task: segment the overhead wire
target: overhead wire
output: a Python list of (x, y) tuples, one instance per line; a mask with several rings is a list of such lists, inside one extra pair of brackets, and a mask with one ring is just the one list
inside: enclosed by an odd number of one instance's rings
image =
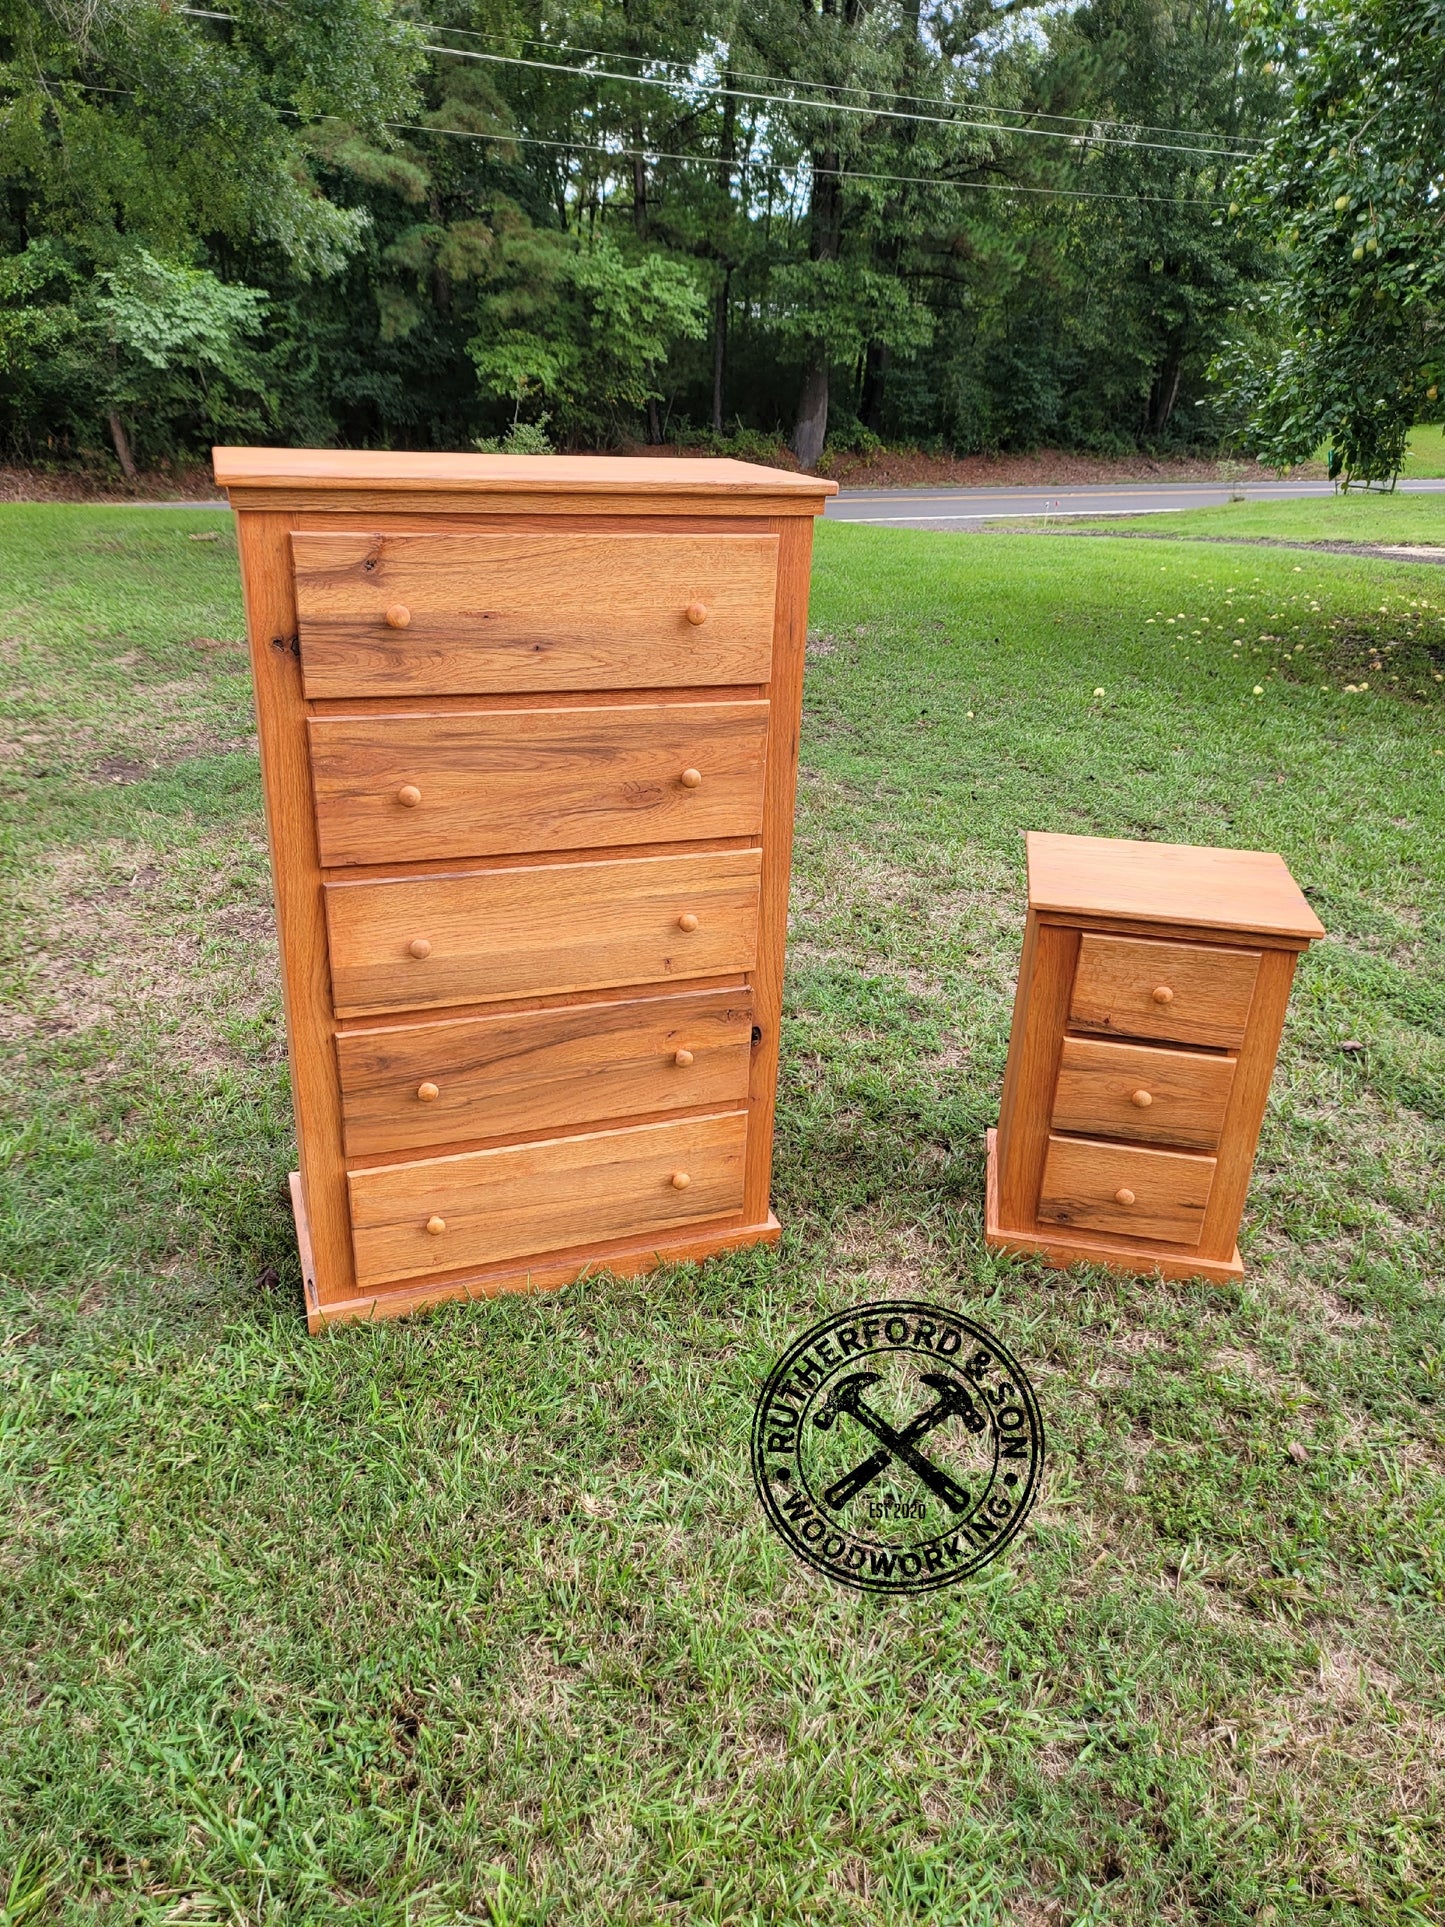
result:
[[(1075, 146), (1117, 146), (1161, 152), (1185, 154), (1195, 159), (1216, 157), (1236, 162), (1244, 157), (1232, 149), (1186, 146), (1103, 135), (1075, 134), (1031, 127), (1015, 127), (956, 115), (937, 116), (837, 101), (804, 100), (734, 88), (703, 86), (693, 91), (704, 99), (735, 99), (775, 107), (809, 110), (956, 128), (962, 131), (987, 132), (1066, 141)], [(545, 71), (593, 81), (613, 81), (628, 85), (675, 89), (675, 84), (660, 77), (618, 74), (594, 68), (580, 69), (564, 63), (445, 47), (434, 43), (422, 43), (424, 50), (458, 59)]]
[[(522, 36), (516, 38), (497, 32), (452, 27), (429, 22), (415, 22), (418, 28), (466, 39), (497, 40), (583, 58), (622, 61), (655, 67), (666, 67), (685, 74), (695, 74), (695, 64), (657, 56), (579, 47)], [(1133, 127), (1140, 132), (1175, 135), (1187, 139), (1203, 138), (1244, 143), (1253, 148), (1264, 144), (1261, 138), (1212, 130), (1197, 130), (1104, 117), (1065, 114), (1043, 109), (1019, 109), (990, 104), (989, 113), (1021, 119), (1070, 122), (1084, 129)], [(968, 112), (968, 103), (950, 101), (939, 95), (914, 95), (887, 88), (873, 88), (854, 83), (816, 81), (795, 77), (779, 76), (736, 67), (728, 63), (727, 72), (740, 79), (755, 80), (770, 86), (807, 88), (811, 90), (877, 96), (914, 105), (946, 107)]]
[[(822, 101), (705, 84), (692, 90), (703, 99), (736, 99), (771, 107), (849, 114), (871, 119), (886, 119), (972, 131), (1065, 141), (1074, 146), (1114, 146), (1185, 155), (1194, 159), (1218, 158), (1236, 163), (1244, 157), (1234, 149), (1203, 146), (1196, 141), (1182, 145), (1095, 133), (1074, 133), (965, 117), (964, 113), (929, 115), (835, 100)], [(422, 42), (422, 50), (450, 58), (561, 74), (580, 79), (676, 90), (676, 83), (657, 76), (625, 74), (520, 56), (476, 51)], [(181, 6), (174, 11), (194, 17), (233, 21), (236, 17), (219, 10)]]

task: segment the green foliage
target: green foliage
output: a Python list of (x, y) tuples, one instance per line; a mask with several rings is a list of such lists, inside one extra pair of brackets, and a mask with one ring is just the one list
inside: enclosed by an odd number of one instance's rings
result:
[[(803, 395), (839, 448), (871, 435), (969, 449), (1053, 442), (1114, 449), (1218, 440), (1228, 413), (1203, 402), (1205, 364), (1271, 268), (1257, 235), (1215, 221), (1225, 157), (1205, 151), (1263, 131), (1279, 89), (1245, 60), (1231, 0), (1102, 0), (1022, 17), (987, 0), (753, 0), (566, 0), (543, 17), (532, 0), (434, 0), (421, 27), (392, 0), (285, 9), (257, 0), (191, 14), (153, 0), (0, 0), (0, 366), (0, 436), (13, 450), (75, 450), (127, 434), (142, 458), (202, 446), (216, 434), (464, 447), (545, 413), (563, 444), (596, 445), (665, 432), (747, 432), (774, 446), (797, 422)], [(209, 302), (220, 331), (162, 370), (102, 325), (108, 275), (135, 276), (143, 252), (167, 331), (188, 274), (184, 302)], [(265, 299), (220, 316), (222, 286)], [(560, 73), (506, 64), (509, 56), (557, 61)]]
[(1256, 16), (1254, 52), (1291, 77), (1290, 109), (1284, 126), (1240, 184), (1229, 217), (1274, 238), (1284, 273), (1263, 334), (1224, 353), (1219, 372), (1249, 411), (1255, 445), (1274, 461), (1299, 462), (1328, 440), (1346, 479), (1389, 480), (1402, 468), (1409, 429), (1435, 394), (1445, 363), (1441, 329), (1445, 266), (1439, 231), (1445, 145), (1445, 21), (1435, 0), (1329, 0), (1302, 13), (1286, 0), (1261, 0)]
[(705, 300), (688, 265), (653, 253), (628, 262), (605, 236), (588, 246), (563, 235), (534, 230), (504, 244), (479, 306), (480, 331), (466, 344), (486, 392), (513, 400), (518, 412), (535, 397), (547, 400), (566, 433), (605, 435), (618, 412), (637, 409), (657, 393), (656, 372), (675, 339), (701, 336), (705, 329)]

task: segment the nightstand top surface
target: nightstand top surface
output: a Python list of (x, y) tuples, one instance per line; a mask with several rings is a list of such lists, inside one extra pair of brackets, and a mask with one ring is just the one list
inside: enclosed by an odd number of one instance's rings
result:
[(1324, 935), (1324, 928), (1278, 854), (1032, 832), (1027, 837), (1030, 908), (1042, 912), (1138, 920), (1151, 925), (1174, 924), (1311, 941)]

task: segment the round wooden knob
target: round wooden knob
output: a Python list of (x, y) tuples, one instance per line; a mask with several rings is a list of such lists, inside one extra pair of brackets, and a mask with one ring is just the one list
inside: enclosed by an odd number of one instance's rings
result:
[(685, 1068), (692, 1065), (694, 1058), (693, 1052), (685, 1048), (679, 1048), (674, 1054), (674, 1063), (679, 1067)]
[(424, 960), (430, 955), (432, 946), (429, 941), (423, 938), (417, 938), (410, 941), (408, 945), (408, 953), (417, 960)]
[(690, 1174), (684, 1171), (677, 1171), (672, 1174), (671, 1181), (672, 1187), (680, 1191), (685, 1189), (691, 1184)]
[(699, 926), (699, 919), (694, 913), (684, 913), (677, 918), (678, 927), (683, 931), (689, 933), (696, 931)]
[(689, 789), (695, 789), (700, 786), (702, 779), (701, 772), (694, 768), (687, 768), (682, 771), (679, 779), (682, 786)]
[(385, 612), (385, 621), (388, 626), (395, 629), (403, 629), (408, 626), (411, 620), (411, 612), (407, 606), (399, 602), (389, 606)]
[(1160, 1005), (1167, 1005), (1173, 1001), (1174, 993), (1168, 985), (1160, 985), (1155, 987), (1151, 994), (1154, 1002)]
[(431, 1235), (438, 1236), (445, 1232), (446, 1228), (445, 1220), (441, 1216), (434, 1215), (427, 1220), (426, 1229)]
[(1121, 1187), (1115, 1192), (1114, 1197), (1116, 1203), (1122, 1206), (1132, 1206), (1135, 1202), (1135, 1193), (1126, 1187)]
[(694, 601), (688, 605), (685, 612), (687, 621), (694, 626), (699, 626), (706, 621), (708, 613), (707, 607), (703, 603)]
[(1132, 1104), (1141, 1109), (1146, 1109), (1151, 1106), (1153, 1101), (1152, 1094), (1146, 1089), (1141, 1088), (1134, 1091), (1131, 1098)]
[(418, 806), (421, 800), (421, 793), (418, 787), (411, 784), (405, 784), (399, 788), (396, 794), (396, 801), (404, 807), (411, 808)]
[(418, 1085), (417, 1096), (420, 1101), (429, 1103), (436, 1100), (439, 1096), (439, 1088), (434, 1082), (426, 1081)]

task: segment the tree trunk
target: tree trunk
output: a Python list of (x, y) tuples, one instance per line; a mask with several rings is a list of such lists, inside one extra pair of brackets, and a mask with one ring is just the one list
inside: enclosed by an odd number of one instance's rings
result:
[(138, 472), (125, 428), (117, 411), (113, 409), (108, 413), (108, 423), (115, 451), (124, 475), (128, 481), (135, 482), (138, 478)]
[[(800, 463), (806, 470), (815, 467), (821, 456), (826, 435), (829, 400), (829, 355), (826, 342), (821, 337), (808, 344), (792, 446)], [(809, 218), (810, 222), (809, 255), (814, 262), (836, 262), (841, 249), (842, 195), (837, 152), (814, 154)]]
[(792, 441), (793, 449), (803, 469), (813, 469), (821, 457), (826, 437), (829, 401), (829, 359), (825, 345), (817, 344), (806, 366), (800, 392), (796, 424)]
[(725, 272), (716, 296), (714, 320), (713, 359), (712, 426), (716, 434), (723, 434), (729, 290), (732, 269), (728, 267)]
[(859, 409), (860, 418), (867, 429), (874, 434), (881, 434), (883, 400), (886, 377), (891, 357), (889, 345), (881, 341), (870, 342), (867, 350)]
[(1182, 356), (1175, 355), (1167, 362), (1151, 387), (1146, 420), (1147, 433), (1155, 434), (1161, 432), (1170, 418), (1176, 404), (1182, 377)]
[(649, 395), (647, 403), (647, 435), (649, 445), (654, 446), (662, 445), (663, 437), (662, 427), (656, 397)]

